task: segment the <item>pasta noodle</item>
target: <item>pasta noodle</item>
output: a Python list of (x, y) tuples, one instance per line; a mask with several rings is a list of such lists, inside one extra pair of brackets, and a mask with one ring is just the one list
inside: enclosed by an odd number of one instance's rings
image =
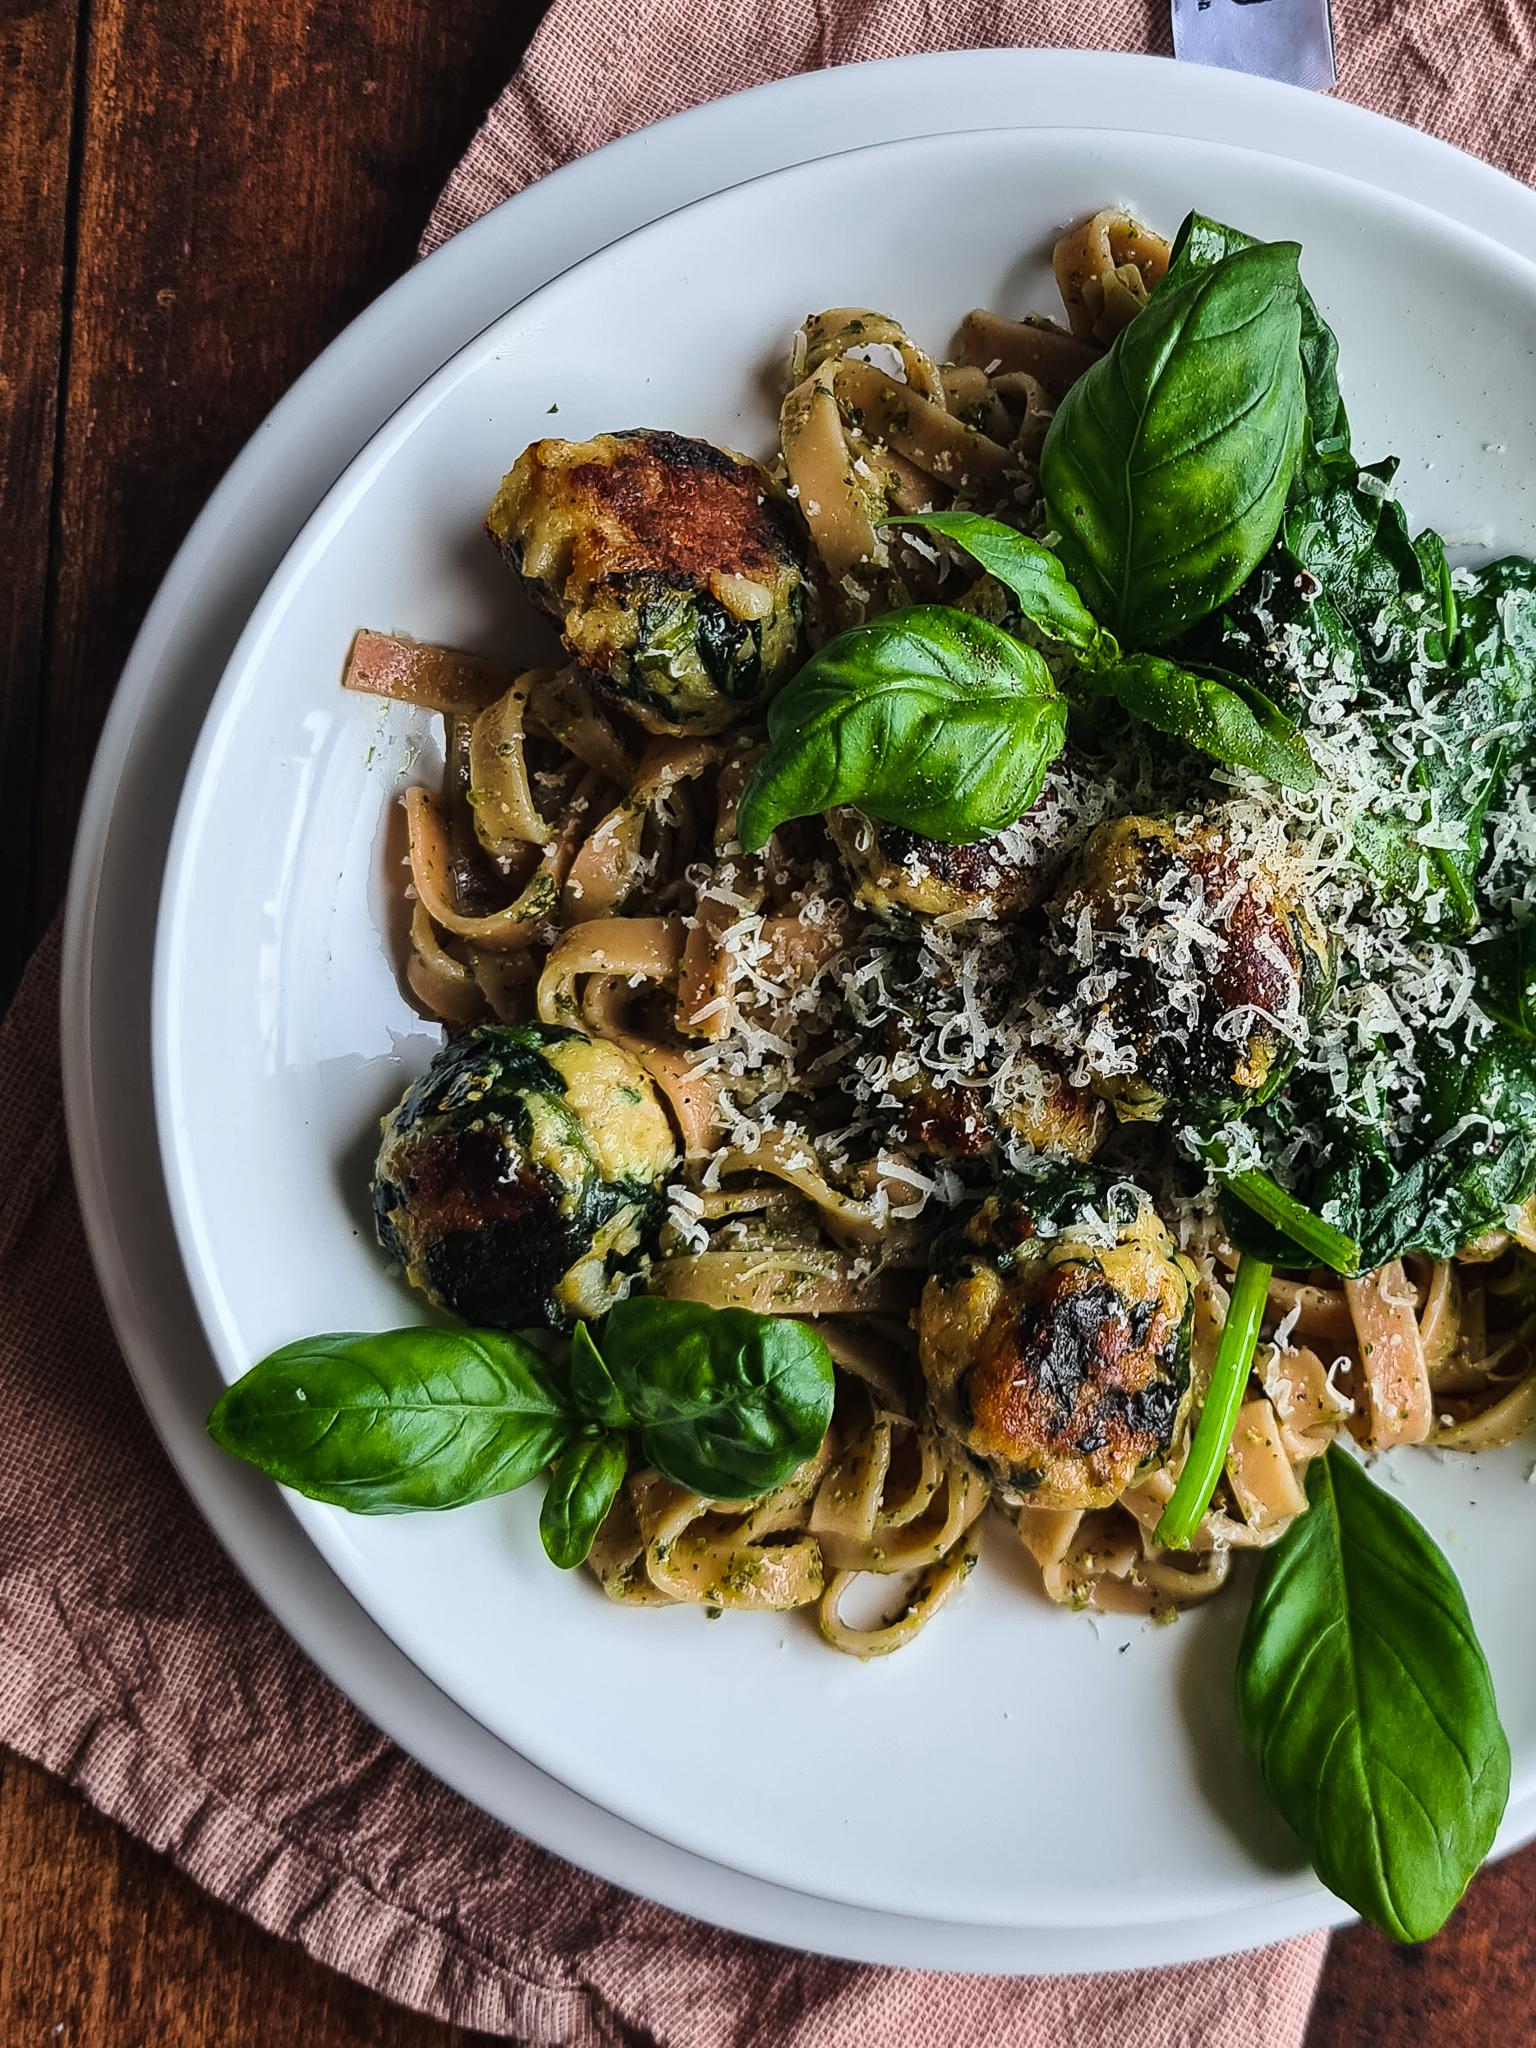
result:
[[(346, 686), (441, 714), (448, 730), (443, 788), (404, 792), (412, 903), (405, 980), (421, 1008), (452, 1030), (487, 1020), (572, 1025), (633, 1053), (659, 1089), (676, 1128), (681, 1161), (647, 1288), (670, 1298), (816, 1320), (838, 1368), (836, 1416), (819, 1453), (773, 1493), (751, 1503), (709, 1501), (646, 1470), (631, 1471), (593, 1546), (589, 1566), (615, 1603), (781, 1611), (812, 1607), (829, 1644), (863, 1657), (907, 1644), (960, 1587), (978, 1557), (985, 1509), (996, 1497), (1054, 1602), (1166, 1614), (1220, 1590), (1234, 1550), (1272, 1545), (1305, 1507), (1305, 1467), (1343, 1430), (1372, 1450), (1419, 1443), (1468, 1452), (1503, 1444), (1536, 1424), (1536, 1210), (1441, 1261), (1408, 1259), (1343, 1282), (1324, 1272), (1274, 1274), (1257, 1354), (1215, 1495), (1184, 1554), (1159, 1548), (1155, 1533), (1181, 1472), (1226, 1317), (1230, 1252), (1209, 1212), (1182, 1218), (1193, 1305), (1192, 1392), (1165, 1459), (1090, 1507), (1033, 1502), (934, 1426), (911, 1327), (934, 1239), (967, 1189), (958, 1162), (983, 1147), (985, 1119), (1043, 1148), (1091, 1151), (1105, 1130), (1104, 1104), (1041, 1060), (1024, 998), (1007, 992), (986, 1012), (988, 932), (955, 939), (961, 918), (933, 914), (912, 979), (913, 913), (893, 927), (856, 900), (834, 838), (819, 819), (783, 827), (761, 855), (743, 856), (735, 836), (737, 803), (761, 744), (760, 728), (689, 735), (632, 718), (601, 676), (576, 664), (513, 673), (472, 655), (362, 630), (348, 655)], [(1165, 275), (1169, 245), (1120, 211), (1107, 210), (1058, 243), (1054, 265), (1070, 326), (972, 311), (942, 367), (884, 314), (840, 307), (806, 321), (789, 367), (780, 473), (812, 542), (810, 640), (936, 590), (956, 567), (941, 551), (889, 529), (892, 514), (949, 507), (1027, 509), (1038, 496), (1037, 459), (1055, 408)], [(737, 626), (764, 615), (759, 586), (722, 572), (710, 586)], [(845, 1618), (860, 1580), (884, 1582), (882, 1618), (866, 1626)], [(926, 1138), (959, 1122), (950, 1151)], [(912, 855), (877, 852), (892, 876)]]

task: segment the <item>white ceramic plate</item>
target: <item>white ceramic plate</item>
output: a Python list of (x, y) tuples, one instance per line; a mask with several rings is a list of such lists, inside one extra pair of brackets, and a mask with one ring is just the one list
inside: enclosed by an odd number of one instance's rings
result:
[[(758, 1935), (871, 1959), (986, 1969), (1099, 1967), (1176, 1959), (1251, 1944), (1339, 1915), (1333, 1903), (1305, 1884), (1244, 1885), (1184, 1917), (1106, 1917), (1009, 1926), (864, 1910), (764, 1882), (643, 1832), (534, 1768), (436, 1690), (324, 1570), (271, 1489), (210, 1451), (200, 1425), (216, 1386), (169, 1233), (146, 1108), (148, 907), (142, 880), (162, 859), (168, 811), (208, 689), (264, 577), (334, 471), (426, 371), (494, 314), (576, 255), (702, 190), (854, 141), (1027, 122), (1036, 107), (1084, 131), (1136, 129), (1252, 142), (1397, 186), (1528, 251), (1536, 249), (1536, 206), (1520, 187), (1440, 145), (1348, 108), (1250, 80), (1142, 60), (1007, 52), (914, 60), (798, 79), (677, 119), (564, 171), (471, 230), (366, 314), (281, 406), (211, 503), (157, 600), (125, 676), (93, 780), (71, 892), (64, 1013), (67, 1090), (77, 1179), (108, 1302), (151, 1411), (204, 1511), (275, 1611), (361, 1705), (445, 1778), (540, 1841), (646, 1894)], [(943, 1758), (970, 1739), (965, 1722), (937, 1745)], [(1512, 1810), (1506, 1841), (1525, 1831), (1530, 1801)]]
[[(624, 239), (535, 294), (455, 358), (399, 411), (333, 489), (272, 581), (223, 680), (194, 758), (168, 865), (156, 985), (156, 1080), (164, 1157), (187, 1272), (221, 1371), (232, 1379), (266, 1351), (313, 1330), (388, 1327), (418, 1313), (371, 1243), (366, 1187), (378, 1120), (439, 1044), (399, 995), (399, 792), (431, 759), (428, 718), (343, 694), (336, 683), (351, 633), (363, 623), (532, 663), (548, 645), (479, 527), (500, 475), (529, 439), (647, 423), (767, 454), (776, 421), (772, 376), (803, 313), (833, 303), (894, 310), (935, 354), (973, 303), (1017, 313), (1053, 304), (1048, 252), (1064, 223), (1113, 200), (1168, 228), (1196, 204), (1264, 237), (1302, 240), (1308, 281), (1336, 326), (1357, 446), (1406, 455), (1402, 487), (1414, 514), (1465, 545), (1536, 547), (1525, 480), (1536, 468), (1527, 336), (1536, 322), (1536, 270), (1430, 214), (1328, 174), (1213, 144), (1004, 131), (890, 144), (786, 170), (700, 202)], [(899, 1657), (865, 1666), (832, 1656), (802, 1619), (615, 1612), (587, 1577), (551, 1572), (537, 1542), (535, 1489), (449, 1516), (366, 1520), (300, 1501), (294, 1511), (334, 1570), (422, 1671), (501, 1739), (597, 1804), (691, 1851), (777, 1884), (883, 1913), (1029, 1929), (1177, 1922), (1300, 1897), (1315, 1886), (1275, 1826), (1237, 1743), (1227, 1696), (1240, 1595), (1168, 1629), (1061, 1614), (1037, 1595), (1004, 1530), (955, 1609)], [(1403, 1456), (1392, 1473), (1455, 1557), (1493, 1661), (1523, 1798), (1536, 1782), (1536, 1667), (1519, 1614), (1532, 1503), (1525, 1446), (1472, 1464)]]

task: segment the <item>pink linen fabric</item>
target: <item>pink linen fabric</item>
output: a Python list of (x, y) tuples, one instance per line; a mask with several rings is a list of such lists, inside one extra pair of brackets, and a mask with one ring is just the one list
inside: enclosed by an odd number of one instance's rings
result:
[[(639, 127), (717, 97), (793, 73), (923, 51), (997, 47), (1069, 47), (1172, 55), (1167, 0), (875, 0), (635, 0), (621, 12), (606, 0), (556, 0), (514, 76), (445, 188), (421, 241), (426, 255), (490, 207), (566, 162)], [(1536, 10), (1529, 0), (1333, 0), (1339, 84), (1335, 95), (1424, 129), (1528, 181), (1536, 180)]]
[[(536, 1849), (447, 1790), (369, 1726), (283, 1635), (218, 1548), (171, 1471), (133, 1392), (92, 1279), (64, 1147), (55, 1042), (58, 934), (41, 949), (0, 1032), (0, 1386), (10, 1455), (0, 1463), (0, 1740), (56, 1773), (218, 1895), (328, 1963), (412, 2008), (536, 2048), (947, 2048), (986, 2042), (993, 2048), (1299, 2048), (1326, 1944), (1322, 1935), (1204, 1965), (1094, 1977), (966, 1978), (868, 1968), (790, 1953), (721, 1933), (625, 1894)], [(423, 251), (553, 167), (647, 122), (728, 91), (808, 68), (939, 48), (1046, 44), (1168, 53), (1164, 0), (779, 0), (768, 10), (741, 0), (558, 0), (433, 213)], [(1334, 0), (1343, 95), (1438, 132), (1527, 179), (1536, 173), (1536, 36), (1527, 0)]]

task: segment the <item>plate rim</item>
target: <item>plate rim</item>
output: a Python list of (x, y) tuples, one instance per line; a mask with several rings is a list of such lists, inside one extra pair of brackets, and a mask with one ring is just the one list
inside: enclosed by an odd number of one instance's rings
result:
[[(1290, 1902), (1198, 1924), (1064, 1930), (979, 1929), (832, 1904), (707, 1862), (623, 1822), (548, 1779), (454, 1706), (358, 1611), (363, 1627), (339, 1639), (292, 1582), (292, 1554), (320, 1560), (265, 1482), (232, 1486), (225, 1465), (202, 1456), (201, 1408), (193, 1415), (153, 1353), (155, 1312), (125, 1261), (110, 1207), (113, 1189), (98, 1087), (102, 953), (99, 925), (107, 888), (107, 850), (134, 772), (130, 743), (141, 718), (176, 690), (166, 642), (212, 569), (220, 519), (231, 525), (271, 481), (250, 473), (284, 428), (289, 439), (356, 359), (431, 295), (458, 308), (459, 333), (360, 437), (363, 446), (414, 391), (490, 322), (462, 328), (471, 264), (489, 269), (492, 246), (523, 240), (528, 217), (542, 208), (558, 228), (562, 199), (624, 167), (631, 175), (630, 198), (657, 187), (658, 152), (671, 151), (670, 175), (690, 173), (689, 157), (718, 171), (731, 152), (717, 145), (746, 143), (731, 170), (671, 204), (644, 209), (623, 233), (690, 202), (793, 163), (846, 154), (871, 142), (1003, 127), (1163, 133), (1254, 149), (1252, 119), (1242, 121), (1243, 137), (1148, 123), (1142, 84), (1170, 84), (1170, 60), (1089, 53), (1009, 51), (906, 58), (780, 81), (675, 117), (570, 165), (486, 216), (399, 282), (332, 345), (268, 419), (192, 530), (140, 632), (98, 753), (71, 881), (64, 976), (64, 1055), (70, 1140), (88, 1238), (118, 1334), (152, 1418), (200, 1509), (288, 1632), (358, 1705), (446, 1782), (544, 1845), (650, 1898), (744, 1932), (870, 1961), (927, 1962), (936, 1967), (1012, 1970), (1086, 1968), (1187, 1960), (1348, 1917), (1319, 1887)], [(1416, 159), (1446, 215), (1445, 157), (1457, 164), (1478, 231), (1486, 234), (1491, 199), (1536, 251), (1536, 196), (1492, 168), (1380, 117), (1269, 83), (1176, 68), (1186, 107), (1222, 97), (1229, 116), (1234, 97), (1281, 121), (1287, 141), (1306, 129), (1296, 106), (1330, 109), (1310, 125), (1337, 129), (1340, 145), (1368, 132), (1379, 172), (1383, 129)], [(862, 76), (877, 70), (907, 75), (916, 109), (926, 80), (968, 72), (965, 118), (935, 129), (930, 98), (920, 129), (908, 124), (850, 145), (845, 115), (859, 101)], [(1137, 104), (1137, 120), (1062, 120), (1062, 71), (1093, 80), (1078, 90), (1102, 110), (1107, 75)], [(784, 150), (775, 131), (797, 101), (805, 132), (837, 123), (837, 146)], [(1038, 86), (1054, 71), (1051, 121), (1020, 121), (1016, 97), (1020, 68)], [(501, 292), (491, 320), (618, 236), (608, 233), (563, 262), (510, 295)], [(429, 1697), (406, 1704), (399, 1673), (367, 1655), (363, 1640), (372, 1629)], [(1010, 119), (1002, 119), (972, 87), (1010, 78)], [(280, 1514), (298, 1544), (275, 1544), (271, 1516), (253, 1514), (257, 1499)], [(744, 171), (739, 157), (777, 141), (779, 162)], [(507, 1758), (542, 1782), (543, 1799), (528, 1782), (505, 1784)], [(1358, 180), (1402, 193), (1401, 170)], [(497, 1756), (471, 1758), (464, 1722)], [(297, 521), (301, 531), (335, 479), (333, 475)], [(1310, 148), (1267, 151), (1316, 163)], [(587, 1810), (573, 1815), (550, 1790)], [(321, 1565), (342, 1603), (352, 1599)], [(638, 1839), (620, 1843), (615, 1828)]]

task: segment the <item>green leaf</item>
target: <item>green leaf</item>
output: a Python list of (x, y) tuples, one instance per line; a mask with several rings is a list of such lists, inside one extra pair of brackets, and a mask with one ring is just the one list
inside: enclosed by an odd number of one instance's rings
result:
[(1305, 791), (1316, 785), (1316, 771), (1305, 742), (1295, 725), (1259, 690), (1237, 674), (1200, 672), (1155, 654), (1130, 655), (1103, 672), (1098, 681), (1130, 711), (1160, 731), (1174, 735), (1226, 764), (1248, 768), (1283, 786)]
[(1425, 1074), (1424, 1099), (1400, 1156), (1391, 1158), (1373, 1135), (1349, 1133), (1335, 1139), (1321, 1165), (1341, 1212), (1354, 1207), (1352, 1233), (1358, 1238), (1366, 1266), (1374, 1268), (1410, 1250), (1449, 1259), (1482, 1231), (1503, 1225), (1508, 1209), (1520, 1205), (1536, 1188), (1536, 1043), (1506, 1026), (1497, 1026), (1468, 1053), (1427, 1044), (1418, 1052)]
[(1472, 948), (1469, 956), (1477, 976), (1477, 1003), (1485, 1014), (1527, 1038), (1536, 1038), (1536, 919), (1521, 925), (1510, 925)]
[(569, 1389), (572, 1402), (583, 1419), (611, 1429), (630, 1427), (632, 1420), (622, 1396), (613, 1381), (585, 1322), (579, 1322), (573, 1334), (569, 1366)]
[(883, 821), (950, 844), (987, 838), (1014, 823), (1033, 802), (1065, 737), (1065, 707), (1040, 656), (988, 622), (943, 605), (903, 608), (835, 638), (773, 699), (768, 716), (770, 746), (749, 777), (739, 810), (738, 831), (743, 849), (754, 852), (782, 823), (849, 802)]
[(1536, 731), (1536, 565), (1513, 557), (1452, 580), (1442, 544), (1432, 532), (1410, 540), (1401, 508), (1385, 493), (1397, 464), (1385, 462), (1334, 481), (1288, 511), (1281, 536), (1251, 582), (1217, 618), (1203, 623), (1178, 649), (1184, 660), (1236, 669), (1261, 688), (1283, 689), (1287, 677), (1275, 664), (1282, 645), (1301, 671), (1353, 682), (1357, 706), (1380, 735), (1386, 757), (1397, 762), (1405, 738), (1416, 750), (1401, 791), (1386, 789), (1354, 823), (1355, 850), (1386, 895), (1443, 936), (1448, 916), (1466, 933), (1479, 924), (1477, 886), (1487, 813), (1512, 781), (1530, 778), (1530, 734)]
[(1353, 470), (1288, 509), (1283, 528), (1284, 541), (1298, 568), (1308, 571), (1347, 618), (1359, 625), (1373, 620), (1381, 607), (1423, 587), (1423, 568), (1413, 548), (1401, 506), (1389, 493), (1399, 462), (1392, 458)]
[(610, 1432), (599, 1435), (583, 1435), (570, 1442), (555, 1463), (540, 1511), (540, 1536), (549, 1559), (563, 1570), (579, 1566), (588, 1556), (597, 1530), (608, 1511), (625, 1476), (628, 1452), (624, 1436)]
[[(1308, 425), (1307, 443), (1293, 489), (1304, 494), (1344, 472), (1354, 472), (1348, 421), (1337, 379), (1338, 342), (1303, 282), (1298, 287), (1300, 322), (1298, 349), (1302, 367)], [(1238, 250), (1261, 245), (1241, 231), (1193, 212), (1183, 222), (1174, 243), (1168, 270), (1158, 290), (1176, 289), (1199, 271), (1209, 269)]]
[(1397, 1941), (1423, 1941), (1441, 1927), (1492, 1844), (1510, 1789), (1510, 1757), (1487, 1665), (1454, 1573), (1423, 1528), (1394, 1497), (1375, 1486), (1347, 1452), (1335, 1444), (1309, 1467), (1308, 1509), (1264, 1557), (1238, 1656), (1236, 1691), (1239, 1725), (1277, 1808), (1303, 1841), (1320, 1878), (1331, 1890)]
[(416, 1327), (379, 1334), (335, 1334), (301, 1340), (270, 1355), (224, 1392), (208, 1420), (214, 1442), (303, 1494), (362, 1514), (454, 1507), (520, 1487), (557, 1456), (576, 1428), (566, 1397), (543, 1358), (522, 1340), (504, 1333)]
[(1117, 659), (1120, 650), (1112, 637), (1099, 625), (1069, 581), (1059, 558), (1047, 547), (996, 520), (974, 513), (949, 511), (907, 515), (889, 522), (894, 525), (919, 526), (936, 532), (960, 546), (1017, 598), (1025, 617), (1043, 633), (1071, 648), (1086, 667), (1101, 667)]
[(1296, 244), (1273, 244), (1239, 250), (1173, 288), (1161, 287), (1103, 357), (1071, 386), (1057, 410), (1041, 453), (1041, 479), (1064, 566), (1090, 609), (1130, 648), (1168, 641), (1231, 597), (1262, 557), (1277, 532), (1306, 434)]
[(799, 1322), (737, 1309), (716, 1310), (700, 1303), (633, 1296), (616, 1305), (605, 1322), (602, 1347), (609, 1371), (641, 1431), (642, 1453), (666, 1478), (710, 1499), (750, 1499), (777, 1487), (819, 1449), (831, 1418), (834, 1382), (832, 1360), (823, 1339)]

